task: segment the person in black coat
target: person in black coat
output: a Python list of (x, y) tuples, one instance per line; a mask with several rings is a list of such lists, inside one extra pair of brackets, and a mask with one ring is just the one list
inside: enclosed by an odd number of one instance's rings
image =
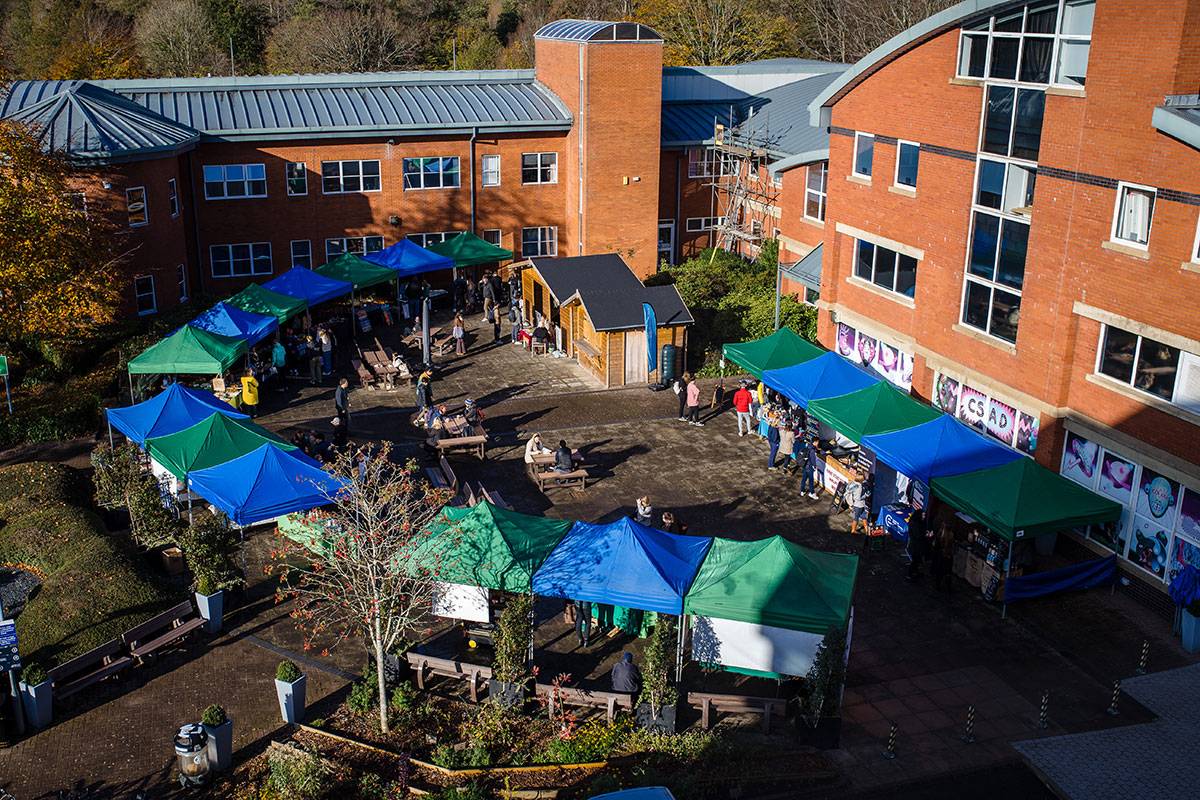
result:
[(617, 692), (639, 694), (642, 684), (642, 677), (639, 669), (633, 662), (633, 655), (629, 652), (624, 652), (622, 657), (613, 668), (611, 672), (612, 691)]
[(916, 580), (920, 574), (920, 565), (928, 550), (927, 533), (923, 509), (915, 509), (910, 516), (908, 523), (908, 534), (909, 554), (911, 559), (908, 569), (907, 580)]

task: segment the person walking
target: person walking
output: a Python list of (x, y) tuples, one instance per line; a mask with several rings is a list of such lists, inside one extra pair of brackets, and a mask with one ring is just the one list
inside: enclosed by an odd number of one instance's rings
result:
[(318, 336), (319, 340), (322, 360), (323, 376), (326, 377), (332, 375), (333, 367), (333, 352), (335, 344), (335, 340), (332, 334), (327, 327), (322, 326), (319, 330)]
[(754, 399), (754, 395), (749, 389), (745, 381), (740, 381), (738, 390), (733, 394), (733, 406), (736, 414), (739, 436), (743, 437), (754, 430), (754, 421), (751, 409)]
[(246, 369), (241, 379), (242, 394), (241, 395), (241, 404), (245, 412), (252, 418), (256, 418), (259, 401), (259, 383), (250, 369)]
[(466, 355), (465, 336), (465, 323), (461, 312), (456, 314), (453, 322), (452, 335), (455, 341), (456, 355)]
[(686, 395), (687, 399), (687, 411), (685, 417), (686, 421), (695, 426), (704, 426), (703, 422), (699, 421), (699, 415), (700, 393), (699, 385), (690, 373), (684, 373), (684, 379), (687, 383)]
[(342, 377), (339, 381), (334, 394), (334, 398), (335, 410), (337, 418), (341, 420), (341, 425), (348, 432), (349, 425), (350, 391), (348, 378)]
[(811, 440), (807, 432), (804, 436), (805, 442), (803, 452), (803, 458), (802, 475), (800, 483), (800, 493), (814, 500), (818, 499), (817, 488), (818, 462), (821, 456), (820, 443)]
[(432, 392), (431, 383), (432, 375), (428, 370), (420, 374), (416, 387), (415, 394), (418, 411), (422, 413), (432, 406)]

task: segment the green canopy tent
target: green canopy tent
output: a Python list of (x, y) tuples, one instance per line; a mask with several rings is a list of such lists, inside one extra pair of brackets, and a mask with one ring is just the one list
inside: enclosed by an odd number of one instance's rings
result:
[(901, 392), (886, 381), (880, 381), (867, 388), (847, 394), (814, 401), (809, 404), (808, 411), (843, 435), (858, 443), (867, 435), (909, 428), (936, 419), (942, 412), (920, 402)]
[(760, 380), (765, 370), (783, 368), (808, 361), (821, 355), (825, 352), (822, 348), (801, 337), (789, 328), (782, 328), (766, 337), (748, 342), (723, 345), (723, 357), (741, 367)]
[(128, 371), (131, 376), (135, 374), (186, 374), (219, 375), (229, 370), (237, 360), (246, 354), (246, 342), (242, 338), (222, 335), (185, 325), (177, 331), (148, 348), (129, 362)]
[(304, 299), (266, 289), (260, 284), (252, 283), (230, 298), (226, 302), (248, 312), (275, 317), (281, 324), (292, 317), (307, 310), (307, 304)]
[(833, 628), (843, 628), (848, 624), (859, 560), (857, 555), (816, 552), (776, 536), (766, 539), (749, 542), (715, 538), (684, 600), (684, 611), (689, 614), (807, 632), (823, 635)]
[(563, 538), (574, 523), (570, 521), (522, 514), (483, 502), (473, 507), (447, 507), (428, 529), (429, 541), (414, 555), (413, 564), (427, 570), (443, 581), (496, 590), (523, 593), (532, 592), (532, 575)]
[(494, 263), (512, 259), (513, 252), (492, 244), (469, 232), (465, 232), (441, 242), (430, 245), (427, 249), (435, 253), (452, 259), (456, 268)]
[(396, 271), (380, 265), (375, 264), (350, 253), (345, 253), (315, 270), (317, 274), (333, 279), (351, 283), (355, 290), (395, 281), (397, 277)]
[(247, 454), (267, 443), (272, 443), (284, 450), (293, 451), (297, 448), (248, 420), (231, 418), (219, 413), (214, 413), (206, 419), (175, 433), (146, 440), (146, 450), (154, 460), (178, 479), (186, 482), (189, 472), (221, 464)]

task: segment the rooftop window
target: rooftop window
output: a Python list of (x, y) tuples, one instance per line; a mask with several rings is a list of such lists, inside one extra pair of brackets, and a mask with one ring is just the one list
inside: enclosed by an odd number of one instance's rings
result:
[(1095, 5), (1095, 0), (1052, 0), (1028, 4), (962, 27), (957, 72), (959, 77), (1042, 85), (1082, 87), (1085, 83)]

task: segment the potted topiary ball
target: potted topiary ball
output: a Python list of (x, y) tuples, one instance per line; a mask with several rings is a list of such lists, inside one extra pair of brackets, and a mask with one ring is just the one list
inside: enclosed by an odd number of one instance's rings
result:
[(233, 738), (233, 721), (222, 706), (214, 704), (204, 709), (201, 716), (201, 724), (208, 736), (208, 757), (213, 769), (217, 771), (227, 771), (232, 764)]
[(298, 723), (303, 716), (305, 708), (306, 677), (300, 670), (296, 664), (289, 660), (284, 660), (278, 665), (275, 677), (275, 685), (280, 708), (283, 721), (290, 724)]
[(222, 630), (225, 593), (224, 590), (214, 587), (208, 575), (202, 575), (197, 580), (194, 596), (200, 616), (206, 620), (205, 629), (208, 633), (218, 633)]
[(34, 728), (41, 729), (49, 725), (52, 718), (52, 683), (43, 667), (35, 663), (24, 666), (19, 686), (23, 708), (27, 719)]

